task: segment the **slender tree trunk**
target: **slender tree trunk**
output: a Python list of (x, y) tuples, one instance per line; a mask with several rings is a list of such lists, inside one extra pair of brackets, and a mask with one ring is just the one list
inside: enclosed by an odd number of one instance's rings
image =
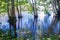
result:
[[(16, 7), (18, 14), (18, 29), (20, 29), (20, 21), (19, 12), (20, 14), (18, 6)], [(17, 0), (17, 4), (18, 2), (18, 0)]]
[[(21, 31), (22, 27), (22, 19), (21, 8), (21, 4), (20, 6), (20, 10), (17, 6), (18, 16), (18, 29), (20, 29)], [(18, 2), (18, 0), (17, 0), (17, 4)]]
[(21, 12), (22, 8), (21, 10), (21, 4), (20, 6), (20, 12), (19, 16), (20, 28), (22, 31), (22, 16)]
[[(17, 7), (18, 17), (18, 28), (21, 32), (22, 30), (22, 17), (21, 10), (21, 6), (20, 4), (20, 10), (17, 5)], [(17, 1), (18, 3), (18, 0)]]
[[(38, 16), (36, 8), (36, 0), (33, 1), (33, 0), (32, 1), (33, 3), (33, 9), (34, 17), (34, 21), (33, 32), (33, 40), (36, 40), (36, 33), (37, 29), (36, 31), (37, 27), (37, 20)], [(35, 1), (35, 2), (34, 3), (34, 1)]]
[(20, 7), (20, 13), (18, 8), (17, 6), (18, 16), (18, 29), (22, 29), (22, 19), (21, 8), (21, 4)]

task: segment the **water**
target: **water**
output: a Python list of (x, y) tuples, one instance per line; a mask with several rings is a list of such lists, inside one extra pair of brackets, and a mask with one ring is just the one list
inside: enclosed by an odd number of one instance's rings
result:
[[(52, 12), (50, 15), (43, 14), (45, 13), (41, 13), (39, 14), (38, 15), (38, 22), (37, 20), (38, 24), (36, 25), (38, 25), (37, 29), (36, 33), (37, 31), (37, 35), (40, 35), (41, 31), (42, 33), (43, 34), (48, 32), (48, 28), (51, 23), (52, 23), (53, 16)], [(25, 31), (27, 28), (27, 30), (33, 31), (33, 28), (34, 16), (33, 14), (28, 14), (28, 12), (22, 12), (22, 17), (23, 15), (22, 22), (22, 27)], [(10, 26), (9, 25), (8, 19), (9, 19), (7, 14), (1, 17), (0, 18), (0, 23), (1, 21), (0, 28), (1, 29), (6, 32), (8, 31)], [(59, 27), (60, 23), (58, 22), (57, 21), (56, 26), (53, 30), (54, 33), (58, 34), (59, 33), (59, 29), (60, 25)], [(16, 12), (17, 23), (16, 21), (16, 26), (17, 32), (19, 32), (19, 31), (18, 28), (18, 16)], [(22, 32), (23, 34), (24, 32), (24, 31)], [(18, 37), (19, 35), (19, 33), (18, 33)], [(21, 35), (23, 35), (22, 33)], [(21, 27), (20, 26), (20, 28), (21, 28)], [(12, 29), (13, 31), (13, 28)], [(24, 34), (24, 35), (25, 35), (26, 34)], [(28, 40), (28, 39), (27, 38), (27, 40)]]

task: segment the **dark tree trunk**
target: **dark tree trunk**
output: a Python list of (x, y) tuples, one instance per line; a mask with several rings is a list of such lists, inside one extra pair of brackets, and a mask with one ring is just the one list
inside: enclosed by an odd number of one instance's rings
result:
[[(55, 14), (51, 24), (49, 28), (48, 33), (51, 34), (53, 30), (53, 27), (54, 29), (56, 24), (58, 24), (56, 23), (60, 21), (60, 7), (59, 0), (54, 0), (53, 2), (53, 6), (54, 12)], [(58, 8), (56, 6), (57, 4)], [(57, 35), (58, 35), (58, 34), (57, 33)]]
[[(20, 14), (18, 6), (16, 7), (18, 14), (18, 29), (20, 29), (20, 23), (19, 12)], [(17, 0), (17, 4), (18, 2), (18, 0)]]
[(33, 4), (32, 6), (33, 8), (34, 18), (34, 22), (33, 31), (32, 36), (33, 34), (33, 40), (36, 40), (36, 35), (37, 23), (38, 16), (36, 6), (36, 0), (35, 1), (35, 2), (32, 0)]
[(11, 0), (11, 15), (9, 19), (11, 20), (11, 25), (13, 26), (14, 30), (14, 37), (16, 38), (17, 37), (16, 30), (16, 21), (15, 10), (14, 4), (14, 0)]
[[(17, 7), (18, 17), (18, 29), (20, 29), (21, 31), (22, 27), (22, 16), (21, 12), (22, 8), (21, 10), (21, 6), (20, 4), (20, 10), (17, 5)], [(18, 0), (17, 0), (17, 4), (18, 2)]]
[(18, 8), (17, 6), (18, 16), (18, 29), (22, 30), (22, 19), (21, 8), (21, 4), (20, 7), (20, 13)]
[[(57, 13), (58, 21), (59, 23), (60, 21), (60, 0), (57, 0), (58, 8), (57, 12), (58, 14)], [(60, 36), (60, 26), (59, 24), (59, 35), (57, 36)], [(58, 40), (60, 40), (60, 37), (59, 38)]]

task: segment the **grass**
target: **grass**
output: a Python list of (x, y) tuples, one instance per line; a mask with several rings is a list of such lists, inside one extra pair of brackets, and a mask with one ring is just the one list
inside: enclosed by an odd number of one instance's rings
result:
[[(4, 36), (1, 36), (3, 33), (0, 32), (0, 40), (7, 40), (8, 39), (8, 40), (27, 40), (27, 38), (24, 36), (24, 37), (20, 37), (20, 38), (13, 38), (11, 39), (11, 38), (9, 38), (10, 37), (10, 35), (7, 35), (6, 34)], [(60, 35), (58, 36), (57, 35), (50, 35), (50, 37), (49, 38), (45, 37), (44, 38), (42, 37), (40, 38), (40, 40), (59, 40), (60, 37)], [(29, 40), (32, 40), (32, 36), (29, 37)], [(28, 35), (27, 33), (26, 35)], [(32, 35), (30, 34), (30, 35)]]

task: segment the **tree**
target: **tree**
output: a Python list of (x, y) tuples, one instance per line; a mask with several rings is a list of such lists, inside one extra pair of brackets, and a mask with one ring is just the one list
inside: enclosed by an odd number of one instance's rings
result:
[[(11, 5), (9, 5), (9, 1), (7, 0), (7, 12), (8, 12), (9, 22), (10, 23), (10, 36), (12, 36), (12, 33), (11, 33), (11, 26), (13, 26), (14, 29), (14, 38), (16, 38), (17, 37), (17, 33), (16, 33), (16, 16), (15, 16), (15, 6), (14, 6), (14, 0), (11, 0)], [(11, 6), (11, 12), (9, 8), (9, 6)], [(10, 11), (10, 12), (9, 11)]]
[[(59, 17), (60, 13), (60, 11), (59, 13), (60, 9), (59, 0), (54, 0), (56, 1), (53, 0), (53, 4), (52, 2), (54, 12), (55, 14), (53, 18), (55, 19), (52, 20), (53, 24), (52, 22), (49, 28), (49, 32), (51, 35), (53, 28), (55, 28), (56, 23), (60, 21), (60, 15)], [(58, 9), (57, 7), (58, 5)], [(58, 35), (58, 34), (57, 33), (57, 35)]]

